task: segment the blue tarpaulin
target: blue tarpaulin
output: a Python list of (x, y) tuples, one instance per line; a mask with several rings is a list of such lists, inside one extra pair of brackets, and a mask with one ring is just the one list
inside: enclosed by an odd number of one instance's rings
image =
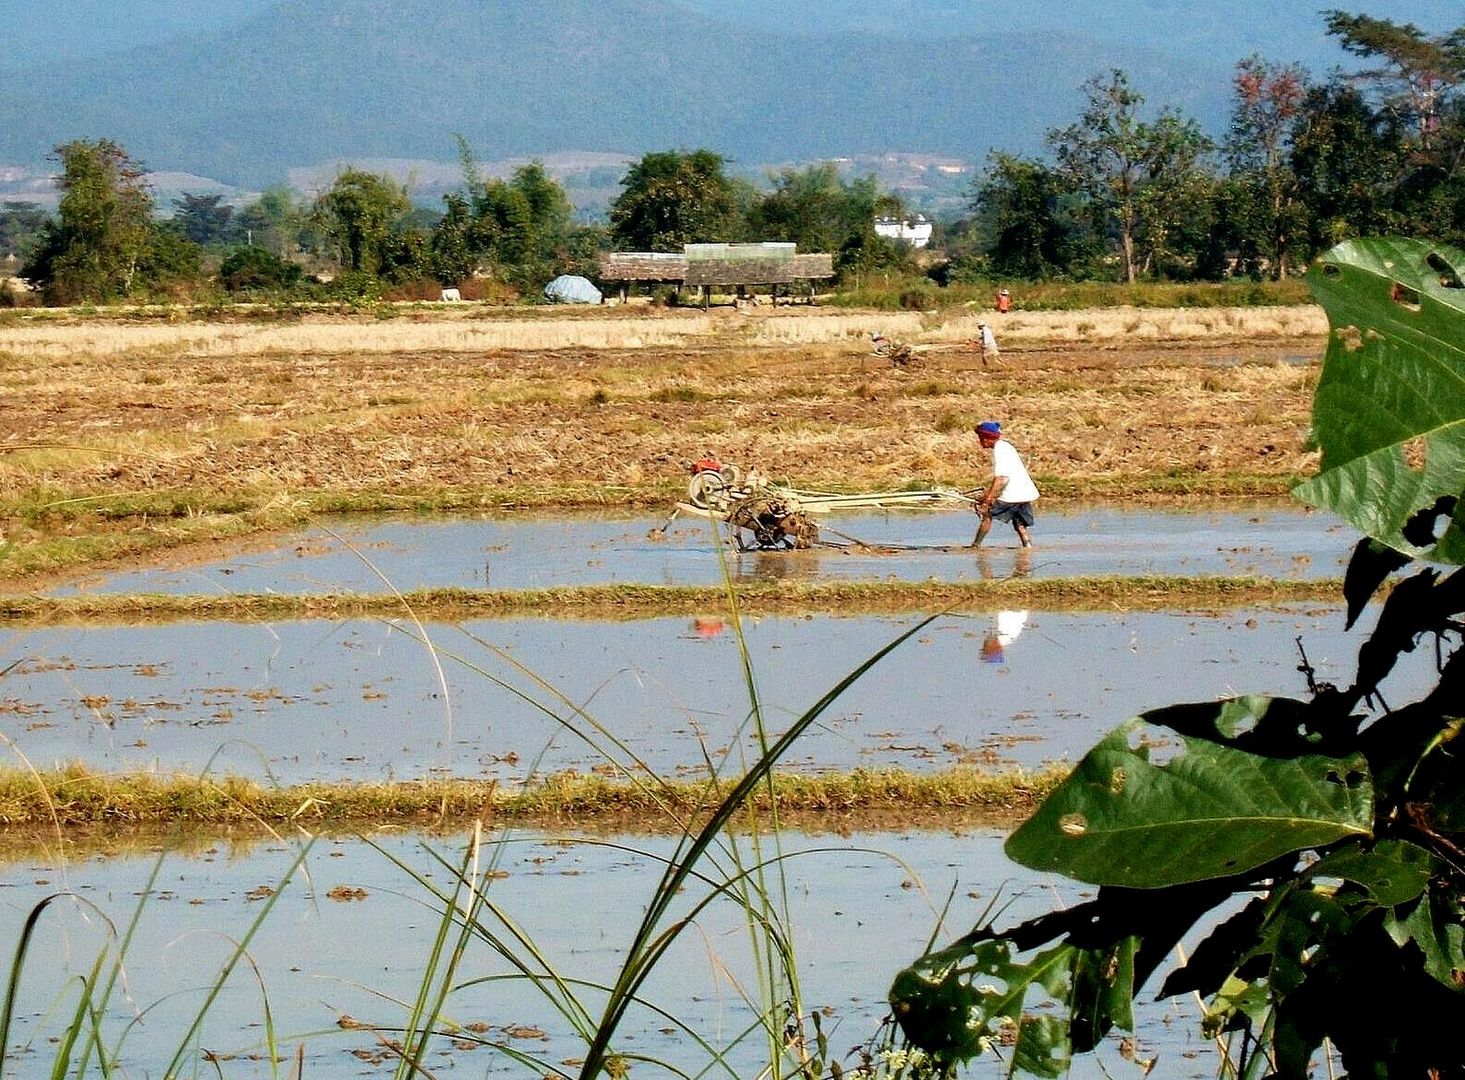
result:
[(565, 303), (598, 304), (602, 302), (602, 293), (586, 277), (574, 275), (561, 275), (549, 282), (544, 289), (544, 297), (551, 302)]

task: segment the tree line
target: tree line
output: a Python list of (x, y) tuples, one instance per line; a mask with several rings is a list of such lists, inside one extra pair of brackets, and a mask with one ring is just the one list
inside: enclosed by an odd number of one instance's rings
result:
[(1044, 157), (993, 152), (973, 186), (967, 215), (938, 223), (937, 256), (915, 261), (910, 250), (875, 233), (876, 217), (905, 215), (907, 207), (872, 177), (846, 178), (832, 162), (785, 169), (757, 184), (728, 174), (728, 159), (711, 150), (650, 152), (629, 166), (604, 224), (576, 224), (565, 190), (535, 161), (502, 179), (483, 177), (465, 141), (458, 140), (463, 183), (436, 208), (414, 207), (408, 187), (388, 177), (348, 167), (314, 200), (277, 187), (238, 209), (218, 195), (184, 194), (161, 218), (141, 165), (114, 141), (81, 139), (56, 147), (61, 198), (54, 216), (17, 202), (0, 206), (0, 246), (24, 253), (20, 274), (50, 303), (305, 290), (356, 297), (474, 285), (529, 297), (558, 272), (595, 275), (599, 253), (609, 250), (675, 251), (689, 241), (792, 240), (801, 250), (833, 252), (839, 275), (926, 273), (941, 283), (1008, 278), (1035, 280), (1217, 280), (1238, 276), (1281, 279), (1342, 238), (1363, 234), (1406, 233), (1465, 244), (1465, 28), (1433, 36), (1407, 24), (1334, 10), (1323, 13), (1328, 33), (1365, 66), (1315, 81), (1301, 66), (1250, 57), (1235, 65), (1229, 130), (1218, 143), (1173, 107), (1147, 118), (1143, 97), (1117, 68), (1085, 82), (1080, 116), (1046, 133)]

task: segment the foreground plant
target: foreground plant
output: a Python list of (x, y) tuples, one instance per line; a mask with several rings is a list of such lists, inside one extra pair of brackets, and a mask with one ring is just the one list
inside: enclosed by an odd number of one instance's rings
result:
[[(1465, 1048), (1455, 1027), (1465, 1012), (1465, 764), (1457, 738), (1465, 724), (1465, 571), (1424, 568), (1393, 585), (1347, 688), (1316, 682), (1303, 654), (1311, 693), (1305, 700), (1260, 696), (1164, 708), (1127, 721), (1099, 743), (1008, 842), (1006, 851), (1019, 863), (1099, 886), (1094, 899), (1000, 931), (985, 924), (898, 974), (889, 996), (904, 1034), (943, 1072), (1007, 1042), (1014, 1072), (1058, 1077), (1115, 1029), (1133, 1031), (1132, 1003), (1181, 943), (1200, 928), (1210, 933), (1160, 982), (1160, 998), (1195, 992), (1209, 1001), (1202, 1029), (1229, 1041), (1222, 1074), (1287, 1078), (1310, 1076), (1320, 1050), (1357, 1078), (1462, 1076)], [(1343, 244), (1322, 257), (1310, 281), (1333, 326), (1313, 412), (1322, 471), (1297, 490), (1301, 499), (1339, 514), (1363, 532), (1343, 586), (1350, 627), (1389, 578), (1416, 561), (1465, 564), (1465, 252), (1408, 240), (1377, 239)], [(1432, 650), (1436, 682), (1420, 700), (1396, 706), (1385, 701), (1380, 688), (1403, 656), (1422, 646)]]

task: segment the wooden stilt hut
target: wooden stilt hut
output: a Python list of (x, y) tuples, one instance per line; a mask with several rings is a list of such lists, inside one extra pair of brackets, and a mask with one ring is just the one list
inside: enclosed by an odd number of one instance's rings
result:
[(767, 287), (775, 304), (782, 286), (791, 292), (795, 286), (805, 286), (809, 300), (813, 299), (813, 282), (833, 277), (832, 255), (819, 253), (800, 254), (791, 242), (687, 244), (682, 253), (611, 253), (602, 257), (600, 275), (603, 281), (618, 283), (622, 302), (626, 299), (631, 283), (675, 284), (679, 290), (688, 287), (700, 289), (704, 308), (708, 305), (714, 287), (745, 298), (750, 288)]

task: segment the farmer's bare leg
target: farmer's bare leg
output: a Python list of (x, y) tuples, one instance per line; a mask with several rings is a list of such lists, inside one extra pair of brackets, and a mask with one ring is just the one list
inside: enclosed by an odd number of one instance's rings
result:
[(1016, 523), (1015, 528), (1022, 547), (1026, 548), (1031, 546), (1031, 541), (1029, 532), (1026, 526)]
[(977, 547), (982, 544), (990, 530), (992, 525), (991, 516), (983, 514), (976, 535), (970, 546)]

